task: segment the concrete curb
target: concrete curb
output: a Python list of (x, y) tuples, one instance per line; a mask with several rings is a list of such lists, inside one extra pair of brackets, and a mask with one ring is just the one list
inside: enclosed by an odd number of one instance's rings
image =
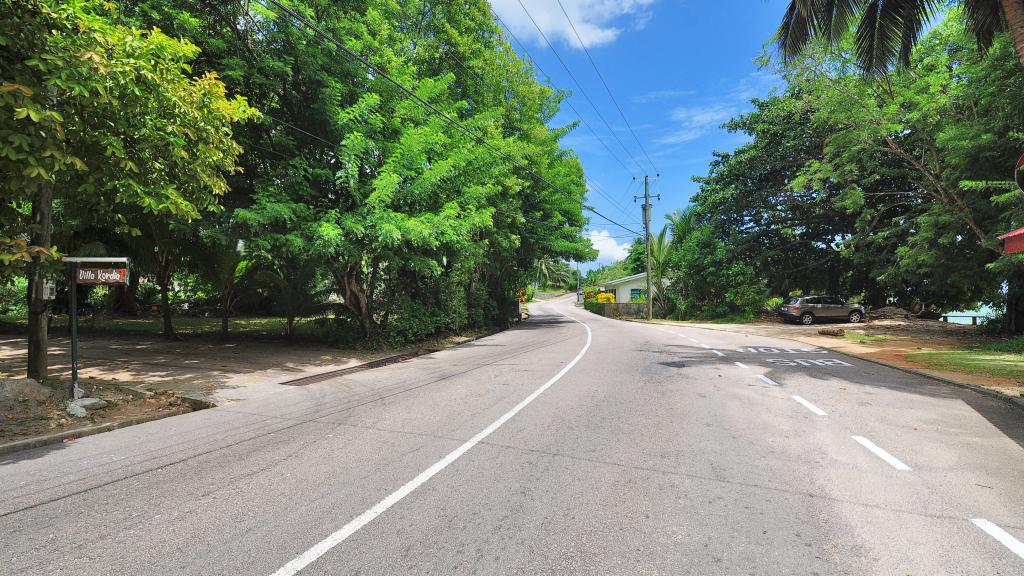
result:
[(417, 358), (417, 357), (461, 346), (477, 340), (496, 334), (504, 330), (494, 330), (462, 340), (451, 346), (446, 347), (417, 349), (410, 352), (405, 352), (384, 357), (353, 366), (306, 376), (291, 380), (279, 382), (276, 384), (290, 386), (302, 386), (325, 381), (351, 374)]
[[(7, 454), (62, 442), (67, 438), (79, 438), (200, 410), (216, 407), (217, 405), (204, 399), (175, 393), (174, 396), (189, 405), (189, 409), (177, 409), (162, 413), (133, 418), (118, 422), (113, 422), (69, 430), (0, 444), (0, 455)], [(425, 348), (389, 356), (347, 368), (316, 374), (278, 383), (282, 385), (302, 386), (343, 376), (347, 374), (371, 369), (464, 345), (480, 339), (494, 335), (504, 331), (500, 329), (490, 331), (464, 339), (451, 346), (438, 348)], [(132, 385), (126, 385), (117, 387), (139, 398), (148, 398), (155, 393)]]
[(79, 438), (139, 424), (188, 413), (193, 410), (178, 408), (164, 413), (160, 413), (137, 417), (118, 422), (112, 422), (53, 433), (26, 439), (0, 444), (0, 455), (8, 454), (20, 451), (63, 442), (68, 438)]
[[(870, 363), (960, 388), (972, 391), (1004, 401), (1024, 412), (1024, 397), (1015, 397), (981, 386), (930, 374), (913, 369), (866, 357), (852, 353), (838, 350), (825, 346), (829, 350), (865, 361)], [(720, 328), (714, 328), (706, 326), (697, 326), (667, 322), (651, 322), (640, 319), (627, 319), (627, 321), (653, 325), (662, 324), (679, 326), (726, 332), (734, 334), (755, 335), (745, 332), (741, 332)], [(765, 336), (807, 345), (807, 343), (791, 338), (780, 336)]]

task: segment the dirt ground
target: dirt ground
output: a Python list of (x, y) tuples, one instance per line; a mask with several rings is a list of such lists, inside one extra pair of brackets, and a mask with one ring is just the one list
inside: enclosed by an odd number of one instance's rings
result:
[(80, 418), (69, 415), (64, 408), (65, 403), (54, 389), (48, 399), (18, 398), (0, 398), (0, 444), (17, 440), (54, 433), (65, 432), (91, 426), (133, 420), (148, 417), (159, 417), (181, 414), (192, 410), (189, 404), (169, 393), (156, 394), (146, 397), (130, 393), (118, 385), (109, 383), (84, 383), (83, 386), (91, 397), (97, 397), (107, 402), (107, 406)]
[[(406, 348), (359, 351), (281, 342), (219, 342), (200, 339), (170, 342), (158, 339), (123, 338), (88, 336), (81, 339), (79, 349), (79, 382), (92, 396), (108, 401), (108, 406), (79, 419), (68, 415), (58, 392), (46, 399), (0, 399), (0, 443), (95, 425), (127, 422), (160, 414), (173, 415), (190, 411), (193, 404), (182, 399), (194, 399), (205, 403), (219, 405), (264, 395), (287, 388), (286, 382), (326, 372), (352, 367), (390, 355), (417, 350), (435, 350), (457, 345), (479, 335), (475, 331), (453, 336), (440, 336)], [(0, 379), (24, 377), (26, 356), (26, 339), (16, 336), (2, 336), (0, 340)], [(65, 337), (50, 340), (50, 375), (56, 381), (70, 379), (70, 343)]]
[[(79, 373), (81, 382), (102, 382), (123, 383), (154, 392), (168, 391), (216, 404), (222, 404), (258, 396), (279, 389), (282, 382), (322, 372), (350, 367), (391, 354), (388, 350), (370, 352), (276, 342), (220, 342), (200, 339), (170, 342), (159, 339), (102, 337), (90, 335), (81, 337), (79, 349)], [(24, 376), (26, 355), (26, 339), (16, 336), (0, 337), (0, 377)], [(53, 338), (50, 343), (50, 374), (59, 378), (70, 378), (70, 341), (66, 338)]]
[[(765, 318), (749, 324), (719, 324), (685, 323), (713, 329), (722, 329), (766, 336), (788, 338), (816, 346), (825, 347), (850, 354), (884, 362), (945, 378), (994, 389), (1009, 395), (1017, 396), (1024, 392), (1024, 387), (1021, 382), (998, 376), (939, 370), (934, 370), (907, 360), (908, 353), (950, 350), (978, 345), (994, 340), (975, 326), (920, 319), (880, 319), (858, 324), (839, 323), (817, 324), (810, 326), (787, 324), (775, 318)], [(842, 328), (848, 333), (882, 338), (886, 340), (859, 342), (843, 337), (818, 335), (818, 330), (824, 327)]]

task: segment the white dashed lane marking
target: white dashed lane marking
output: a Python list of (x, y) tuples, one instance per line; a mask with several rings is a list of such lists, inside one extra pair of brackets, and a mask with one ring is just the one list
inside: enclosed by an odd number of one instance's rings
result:
[(738, 362), (734, 362), (735, 365), (741, 368), (747, 369), (748, 367), (748, 366), (742, 363), (737, 361)]
[(766, 376), (762, 375), (758, 375), (758, 378), (767, 383), (774, 386), (779, 386), (779, 384), (770, 378)]
[(985, 519), (978, 518), (970, 519), (970, 521), (980, 528), (1005, 546), (1017, 555), (1024, 559), (1024, 543), (1018, 540), (997, 525)]
[(712, 350), (714, 353), (720, 357), (724, 357), (725, 355), (725, 354), (717, 350)]
[(869, 440), (861, 436), (853, 436), (852, 438), (877, 456), (882, 459), (896, 469), (902, 471), (910, 471), (911, 468), (886, 451), (879, 447)]
[(815, 414), (819, 416), (827, 416), (827, 413), (816, 406), (802, 397), (797, 395), (793, 395), (792, 398)]

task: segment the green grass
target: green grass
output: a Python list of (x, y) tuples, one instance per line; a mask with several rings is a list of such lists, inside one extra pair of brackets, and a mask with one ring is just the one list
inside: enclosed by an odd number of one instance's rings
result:
[(746, 324), (752, 322), (753, 318), (748, 315), (740, 313), (710, 318), (696, 319), (690, 321), (697, 322), (715, 324)]
[[(86, 317), (79, 318), (79, 330), (84, 333), (96, 333), (159, 336), (163, 330), (162, 318), (158, 316), (134, 318)], [(229, 328), (231, 335), (259, 337), (279, 337), (284, 334), (286, 322), (284, 317), (239, 317), (230, 319)], [(175, 331), (182, 336), (219, 335), (221, 319), (217, 317), (199, 317), (175, 316), (173, 320)], [(10, 331), (23, 331), (26, 325), (25, 316), (0, 316), (0, 326)], [(58, 333), (66, 330), (68, 322), (67, 316), (55, 316), (50, 324)], [(312, 327), (302, 320), (298, 320), (297, 332), (301, 333)]]
[(882, 336), (869, 335), (855, 332), (845, 332), (845, 338), (852, 341), (860, 343), (881, 342), (885, 342), (890, 340), (889, 338)]
[(1005, 340), (990, 342), (982, 345), (981, 349), (990, 351), (1001, 352), (1008, 352), (1020, 354), (1024, 354), (1024, 336), (1019, 336), (1014, 338)]
[(1020, 382), (1024, 382), (1024, 355), (1016, 353), (1004, 352), (982, 349), (963, 349), (957, 350), (909, 353), (906, 359), (931, 369), (953, 371), (976, 374), (992, 375), (1011, 379)]

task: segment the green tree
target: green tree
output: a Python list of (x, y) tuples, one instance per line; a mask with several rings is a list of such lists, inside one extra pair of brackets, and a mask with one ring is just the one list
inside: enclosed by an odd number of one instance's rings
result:
[[(951, 3), (936, 0), (791, 0), (777, 34), (777, 42), (783, 57), (794, 58), (815, 38), (834, 47), (844, 43), (851, 28), (855, 29), (854, 46), (857, 62), (863, 70), (876, 74), (885, 72), (897, 61), (905, 65), (910, 63), (912, 51), (929, 20)], [(982, 50), (991, 46), (997, 33), (1010, 30), (1018, 62), (1024, 66), (1024, 0), (963, 0), (952, 4), (962, 4), (967, 26)]]
[(46, 377), (46, 303), (42, 298), (43, 254), (54, 254), (50, 238), (53, 203), (67, 201), (78, 209), (108, 214), (112, 225), (126, 224), (122, 209), (134, 206), (149, 214), (190, 219), (215, 206), (217, 197), (228, 189), (224, 174), (233, 171), (240, 148), (232, 139), (231, 124), (255, 114), (242, 98), (227, 98), (224, 85), (212, 71), (197, 77), (188, 77), (189, 64), (199, 49), (185, 40), (174, 40), (157, 30), (143, 31), (115, 23), (115, 5), (91, 0), (1, 0), (0, 9), (0, 172), (6, 238), (31, 233), (30, 245), (36, 250), (29, 274), (29, 376)]

